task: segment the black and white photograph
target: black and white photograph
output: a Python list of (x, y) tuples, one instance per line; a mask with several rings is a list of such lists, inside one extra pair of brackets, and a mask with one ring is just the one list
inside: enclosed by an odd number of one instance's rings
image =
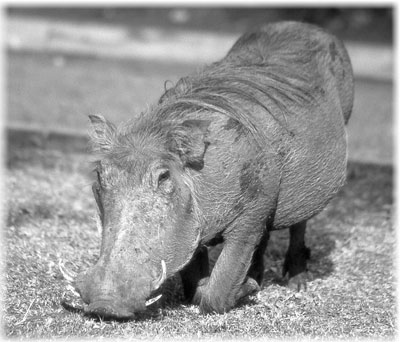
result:
[(299, 340), (396, 340), (396, 228), (394, 197), (395, 135), (396, 5), (388, 3), (320, 3), (216, 2), (139, 3), (131, 2), (2, 3), (3, 38), (2, 185), (2, 333), (4, 339), (40, 339), (241, 340), (266, 339)]

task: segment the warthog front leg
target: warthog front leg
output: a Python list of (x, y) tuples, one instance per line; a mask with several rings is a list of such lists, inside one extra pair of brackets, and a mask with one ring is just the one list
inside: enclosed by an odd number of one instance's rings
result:
[(234, 307), (238, 300), (243, 297), (257, 292), (260, 288), (255, 279), (246, 276), (252, 264), (253, 255), (261, 238), (263, 228), (260, 227), (258, 231), (242, 229), (238, 230), (232, 229), (231, 234), (226, 236), (223, 249), (209, 278), (203, 279), (199, 284), (193, 302), (200, 304), (200, 311), (204, 313), (211, 312), (223, 313)]

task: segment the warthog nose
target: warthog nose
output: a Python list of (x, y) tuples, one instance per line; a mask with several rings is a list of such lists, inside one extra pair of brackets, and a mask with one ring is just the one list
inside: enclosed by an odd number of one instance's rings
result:
[(119, 307), (110, 302), (106, 301), (95, 302), (90, 304), (84, 311), (89, 314), (97, 315), (103, 318), (110, 318), (119, 319), (134, 318), (134, 313), (127, 310), (125, 308)]

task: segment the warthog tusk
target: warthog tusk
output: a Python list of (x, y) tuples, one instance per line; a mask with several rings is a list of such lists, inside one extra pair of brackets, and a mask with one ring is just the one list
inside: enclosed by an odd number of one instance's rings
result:
[(159, 300), (162, 296), (162, 294), (159, 295), (146, 301), (145, 304), (147, 306), (148, 306)]
[(153, 283), (153, 290), (157, 290), (162, 284), (165, 281), (166, 277), (166, 272), (167, 272), (166, 268), (166, 264), (164, 260), (161, 260), (162, 272), (160, 278)]
[(68, 290), (74, 295), (78, 297), (80, 297), (80, 295), (79, 294), (71, 284), (68, 284), (66, 287), (67, 291)]
[(72, 272), (66, 269), (61, 260), (59, 260), (58, 267), (59, 265), (59, 269), (62, 274), (64, 278), (65, 279), (69, 282), (73, 282), (76, 275)]

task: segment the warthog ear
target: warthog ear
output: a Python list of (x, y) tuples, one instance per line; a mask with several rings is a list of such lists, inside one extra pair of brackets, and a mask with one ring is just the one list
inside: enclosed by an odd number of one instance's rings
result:
[(102, 115), (88, 115), (91, 122), (91, 130), (89, 133), (91, 140), (93, 149), (102, 152), (109, 151), (111, 148), (115, 131), (115, 126), (104, 118)]
[(207, 120), (194, 120), (187, 120), (170, 132), (168, 138), (168, 147), (171, 152), (178, 154), (184, 166), (192, 168), (196, 170), (201, 170), (204, 166), (204, 158), (208, 145), (210, 144), (207, 139), (208, 128), (211, 122)]

